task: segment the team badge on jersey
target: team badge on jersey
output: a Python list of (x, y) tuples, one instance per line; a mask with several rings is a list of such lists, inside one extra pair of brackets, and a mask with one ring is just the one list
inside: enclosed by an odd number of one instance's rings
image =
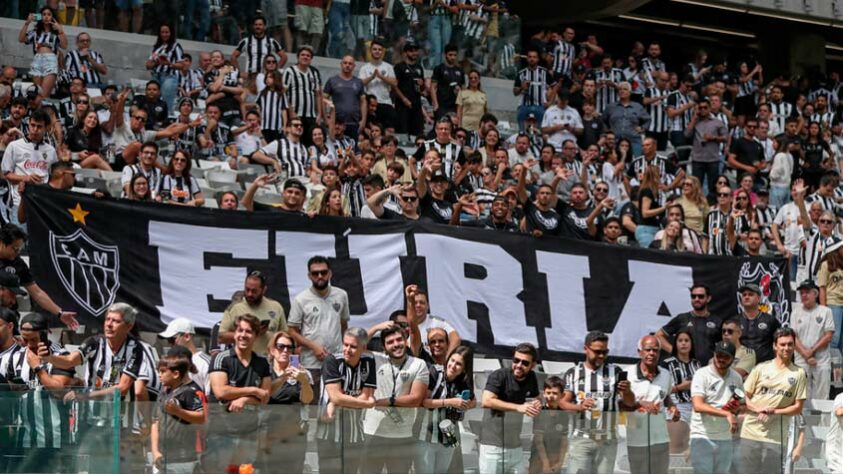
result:
[(65, 289), (76, 302), (92, 314), (99, 315), (113, 303), (119, 286), (119, 250), (117, 246), (101, 244), (95, 241), (80, 228), (70, 235), (58, 236), (51, 231), (49, 235), (50, 255), (56, 272)]

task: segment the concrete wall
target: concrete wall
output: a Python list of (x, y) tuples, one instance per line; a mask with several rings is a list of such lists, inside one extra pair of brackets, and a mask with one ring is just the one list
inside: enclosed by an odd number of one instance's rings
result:
[[(149, 72), (145, 70), (144, 64), (156, 39), (152, 36), (93, 29), (88, 31), (92, 37), (92, 48), (103, 55), (110, 72), (104, 79), (119, 84), (127, 83), (130, 79), (146, 79), (150, 77)], [(0, 63), (9, 64), (22, 69), (29, 70), (32, 56), (31, 46), (18, 43), (18, 34), (24, 23), (23, 21), (4, 18), (0, 18)], [(489, 97), (490, 109), (504, 119), (512, 120), (518, 105), (517, 97), (512, 95), (512, 81), (488, 78), (483, 78), (483, 88)], [(227, 57), (234, 48), (232, 46), (181, 40), (182, 47), (196, 59), (200, 51), (222, 50)], [(313, 62), (320, 70), (325, 80), (339, 72), (339, 60), (317, 57)], [(65, 27), (70, 50), (74, 48), (76, 35), (85, 29), (76, 27)], [(291, 57), (288, 63), (295, 63), (295, 58)]]

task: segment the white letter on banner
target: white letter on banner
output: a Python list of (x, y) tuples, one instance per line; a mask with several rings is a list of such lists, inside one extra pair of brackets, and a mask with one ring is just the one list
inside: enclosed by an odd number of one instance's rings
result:
[[(476, 322), (467, 318), (467, 301), (483, 303), (487, 307), (495, 345), (515, 345), (521, 342), (537, 343), (536, 331), (526, 325), (524, 305), (517, 297), (523, 287), (521, 264), (497, 245), (474, 242), (444, 236), (428, 234), (415, 234), (417, 255), (426, 257), (426, 268), (431, 314), (443, 318), (453, 325), (464, 340), (477, 341)], [(486, 277), (481, 280), (465, 278), (465, 263), (485, 267)]]
[(228, 300), (234, 291), (241, 290), (246, 273), (245, 267), (214, 267), (206, 269), (204, 264), (206, 251), (230, 254), (235, 258), (250, 259), (268, 259), (268, 235), (266, 230), (248, 230), (225, 228), (215, 228), (157, 221), (149, 221), (149, 245), (158, 248), (159, 273), (162, 305), (158, 307), (162, 322), (166, 323), (178, 317), (186, 317), (201, 327), (211, 327), (221, 319), (221, 313), (211, 313), (208, 308), (208, 295), (220, 300)]
[(671, 265), (632, 260), (628, 260), (630, 281), (634, 283), (633, 287), (609, 341), (612, 355), (631, 357), (638, 357), (637, 345), (640, 338), (645, 335), (656, 331), (669, 321), (670, 317), (657, 315), (663, 302), (672, 316), (690, 310), (689, 289), (693, 282), (693, 268), (686, 266)]
[(583, 278), (590, 278), (589, 257), (583, 256), (537, 251), (536, 256), (538, 270), (546, 275), (551, 325), (545, 332), (547, 345), (549, 350), (573, 352), (581, 352), (584, 338), (587, 331), (584, 283)]
[(312, 285), (308, 277), (307, 261), (313, 256), (318, 255), (326, 257), (335, 257), (335, 235), (329, 234), (302, 232), (282, 232), (276, 232), (276, 255), (285, 257), (286, 277), (289, 294), (291, 300), (299, 293)]
[(355, 316), (353, 320), (356, 327), (367, 327), (385, 321), (391, 312), (404, 307), (404, 292), (400, 261), (399, 257), (407, 255), (404, 234), (389, 234), (375, 235), (353, 234), (348, 236), (349, 257), (359, 259), (359, 264), (365, 300), (368, 312), (365, 316)]

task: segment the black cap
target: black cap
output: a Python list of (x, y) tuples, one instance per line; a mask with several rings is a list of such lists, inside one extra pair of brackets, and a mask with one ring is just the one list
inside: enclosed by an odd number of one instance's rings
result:
[(30, 327), (23, 330), (36, 331), (42, 331), (48, 329), (48, 321), (47, 317), (40, 313), (33, 313), (35, 312), (24, 315), (21, 319), (19, 324), (22, 330), (24, 325), (29, 325)]
[(417, 50), (421, 48), (416, 43), (412, 42), (407, 42), (403, 47), (403, 51), (405, 52), (413, 50)]
[(814, 290), (819, 290), (819, 288), (816, 283), (812, 280), (811, 279), (807, 279), (803, 281), (798, 285), (797, 290), (807, 289)]
[(752, 291), (759, 295), (763, 294), (760, 288), (757, 284), (749, 283), (747, 283), (742, 285), (738, 288), (738, 291), (742, 293), (743, 292), (747, 290)]
[(734, 358), (736, 354), (736, 350), (735, 346), (731, 342), (725, 341), (720, 341), (715, 344), (714, 349), (714, 353), (721, 353), (726, 354), (733, 358)]
[(435, 181), (440, 180), (448, 181), (448, 177), (447, 176), (443, 171), (439, 170), (440, 171), (435, 171), (431, 177), (430, 178), (431, 181)]
[(582, 73), (586, 72), (586, 67), (582, 64), (576, 64), (578, 65), (574, 66), (574, 72), (577, 73)]
[(192, 359), (192, 355), (191, 351), (187, 348), (183, 346), (173, 346), (169, 348), (169, 349), (166, 355), (168, 356), (172, 355), (177, 356), (185, 356), (188, 360)]
[(19, 278), (15, 275), (11, 273), (4, 271), (0, 271), (0, 286), (4, 287), (19, 295), (26, 295), (26, 292), (20, 287), (20, 283)]
[(570, 94), (569, 90), (566, 88), (561, 88), (558, 92), (558, 98), (561, 100), (566, 100), (569, 98)]
[(283, 186), (283, 191), (291, 188), (295, 188), (300, 190), (304, 193), (308, 192), (306, 188), (298, 179), (293, 178), (286, 180)]

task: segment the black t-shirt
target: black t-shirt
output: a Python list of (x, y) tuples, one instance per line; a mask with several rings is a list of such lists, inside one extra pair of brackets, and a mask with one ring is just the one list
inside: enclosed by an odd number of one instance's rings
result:
[[(623, 225), (623, 217), (629, 215), (633, 221), (637, 226), (641, 221), (640, 213), (638, 208), (635, 204), (630, 201), (625, 204), (622, 207), (620, 211), (620, 218)], [(627, 241), (635, 241), (635, 234), (622, 225), (622, 234), (627, 237)]]
[[(592, 206), (587, 206), (582, 209), (578, 209), (568, 204), (561, 200), (557, 201), (556, 211), (577, 228), (583, 236), (587, 235), (587, 218), (591, 213), (594, 210)], [(599, 227), (599, 220), (595, 220), (596, 225)]]
[(751, 166), (755, 166), (756, 163), (765, 161), (764, 151), (762, 145), (753, 139), (742, 138), (733, 141), (729, 152), (736, 155), (736, 159), (739, 163)]
[(777, 318), (768, 313), (761, 312), (755, 319), (750, 320), (742, 313), (740, 318), (742, 333), (741, 344), (754, 350), (756, 355), (756, 363), (760, 363), (774, 358), (773, 347), (773, 333), (782, 326)]
[(802, 168), (808, 170), (815, 170), (820, 168), (823, 158), (823, 152), (827, 151), (831, 156), (832, 152), (829, 145), (826, 141), (821, 139), (816, 142), (811, 142), (805, 139), (802, 143), (805, 158), (803, 162)]
[(145, 126), (146, 130), (160, 129), (167, 123), (168, 115), (168, 109), (167, 105), (162, 99), (150, 100), (145, 95), (135, 96), (135, 98), (132, 105), (144, 110), (147, 114), (147, 120)]
[(435, 199), (429, 191), (420, 201), (420, 212), (421, 216), (429, 219), (436, 223), (443, 224), (449, 224), (453, 211), (453, 200), (449, 198), (451, 193), (445, 193), (445, 199)]
[(159, 444), (166, 463), (192, 462), (198, 459), (197, 446), (201, 446), (201, 442), (203, 435), (203, 424), (192, 424), (178, 417), (167, 413), (164, 409), (166, 401), (175, 400), (180, 408), (193, 412), (204, 412), (206, 401), (203, 389), (193, 381), (178, 387), (173, 391), (164, 393), (160, 399), (159, 408), (155, 416), (159, 422), (159, 439), (167, 441)]
[(437, 83), (436, 93), (440, 109), (451, 110), (456, 110), (456, 99), (459, 88), (465, 87), (466, 76), (463, 70), (458, 67), (449, 67), (444, 62), (434, 68), (432, 76), (432, 81)]
[(34, 282), (32, 275), (29, 268), (23, 260), (19, 256), (11, 260), (6, 260), (0, 259), (0, 271), (5, 271), (17, 276), (19, 278), (20, 286), (24, 287)]
[(664, 213), (663, 212), (652, 217), (647, 218), (640, 214), (642, 208), (643, 210), (643, 198), (648, 197), (651, 203), (649, 208), (652, 209), (660, 207), (659, 201), (654, 194), (649, 188), (641, 188), (639, 192), (639, 205), (640, 225), (644, 225), (648, 226), (659, 227), (662, 218)]
[(410, 219), (404, 215), (387, 208), (384, 208), (383, 213), (380, 217), (380, 219), (385, 220), (411, 221), (413, 219)]
[(675, 343), (674, 339), (677, 332), (683, 328), (690, 327), (692, 331), (692, 336), (694, 351), (694, 358), (704, 365), (706, 365), (713, 355), (714, 345), (721, 340), (721, 331), (722, 321), (719, 317), (712, 315), (705, 317), (694, 316), (691, 312), (686, 312), (678, 315), (671, 319), (662, 329), (666, 333), (672, 345)]
[(555, 209), (550, 209), (543, 211), (536, 207), (533, 201), (528, 200), (524, 205), (524, 213), (526, 220), (526, 229), (528, 233), (534, 230), (539, 230), (546, 235), (559, 235), (562, 217)]
[[(507, 448), (521, 447), (520, 435), (524, 415), (516, 412), (503, 412), (495, 410), (484, 410), (483, 417), (483, 425), (480, 437), (481, 444)], [(521, 381), (515, 379), (512, 368), (502, 368), (490, 373), (484, 390), (494, 393), (501, 401), (517, 404), (523, 404), (529, 398), (536, 398), (539, 394), (537, 377), (532, 371)]]
[(592, 119), (582, 119), (583, 127), (583, 134), (578, 137), (577, 142), (579, 147), (586, 150), (590, 145), (597, 144), (601, 135), (605, 129), (605, 125), (601, 118), (597, 117)]
[(519, 228), (517, 224), (511, 220), (507, 220), (502, 224), (496, 224), (493, 220), (491, 216), (487, 217), (488, 218), (469, 221), (461, 223), (462, 226), (504, 231), (509, 232), (519, 232)]
[[(210, 366), (209, 374), (216, 372), (227, 373), (229, 386), (241, 388), (246, 387), (260, 387), (262, 379), (270, 376), (270, 367), (267, 359), (253, 352), (248, 366), (244, 366), (239, 360), (234, 349), (228, 349), (213, 356)], [(242, 433), (257, 430), (258, 422), (258, 414), (254, 406), (248, 405), (241, 413), (212, 416), (208, 418), (219, 420), (220, 428), (230, 433)], [(220, 404), (225, 406), (226, 412), (229, 402), (218, 401), (212, 390), (209, 400), (220, 403), (210, 406), (211, 411), (219, 410)]]
[[(403, 62), (394, 66), (394, 70), (398, 84), (398, 88), (404, 96), (408, 98), (414, 106), (420, 105), (422, 86), (415, 79), (424, 79), (424, 70), (420, 64), (411, 64)], [(399, 99), (398, 103), (403, 106), (403, 104)]]

